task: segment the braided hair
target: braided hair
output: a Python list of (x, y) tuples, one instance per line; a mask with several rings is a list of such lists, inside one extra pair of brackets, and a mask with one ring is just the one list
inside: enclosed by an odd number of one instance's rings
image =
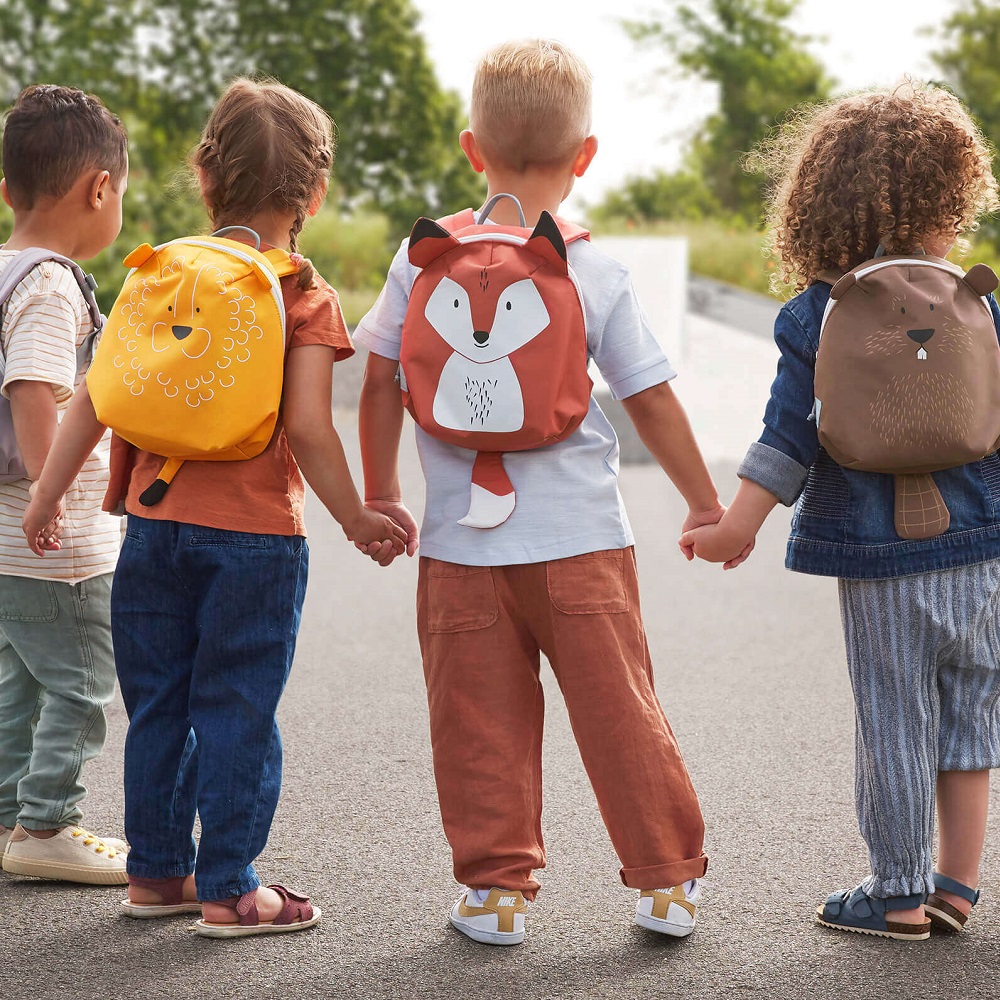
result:
[[(201, 173), (208, 211), (215, 229), (238, 224), (268, 208), (295, 215), (289, 234), (290, 250), (297, 253), (299, 236), (315, 196), (328, 179), (334, 156), (333, 122), (324, 110), (300, 93), (276, 82), (239, 78), (226, 89), (211, 114), (192, 157), (192, 165)], [(304, 260), (298, 272), (299, 288), (313, 288), (315, 273), (311, 262)]]

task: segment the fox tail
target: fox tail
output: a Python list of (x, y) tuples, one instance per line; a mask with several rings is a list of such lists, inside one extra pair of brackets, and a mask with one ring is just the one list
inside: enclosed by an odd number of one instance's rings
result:
[(472, 471), (471, 492), (469, 511), (458, 523), (467, 526), (485, 529), (495, 527), (505, 522), (514, 510), (515, 502), (514, 488), (505, 470), (500, 452), (477, 452)]

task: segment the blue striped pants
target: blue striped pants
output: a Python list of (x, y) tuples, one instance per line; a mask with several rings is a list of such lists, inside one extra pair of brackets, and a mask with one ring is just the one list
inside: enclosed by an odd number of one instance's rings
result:
[(981, 564), (886, 580), (839, 580), (839, 590), (848, 661), (856, 708), (856, 800), (860, 829), (869, 849), (872, 872), (864, 887), (871, 895), (884, 898), (932, 891), (935, 791), (938, 771), (991, 769), (1000, 766), (1000, 559)]

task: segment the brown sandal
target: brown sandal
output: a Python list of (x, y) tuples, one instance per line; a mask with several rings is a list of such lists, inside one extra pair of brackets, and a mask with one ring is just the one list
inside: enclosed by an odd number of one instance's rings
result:
[(121, 901), (119, 908), (122, 913), (133, 918), (144, 919), (164, 917), (200, 911), (201, 907), (199, 901), (183, 900), (183, 887), (187, 876), (156, 879), (140, 877), (128, 874), (128, 884), (154, 891), (160, 895), (160, 903), (139, 903), (127, 898)]
[(283, 901), (282, 909), (272, 921), (260, 921), (258, 910), (255, 899), (258, 890), (254, 889), (238, 897), (213, 901), (234, 911), (238, 918), (238, 922), (216, 923), (200, 919), (194, 923), (194, 930), (202, 936), (219, 938), (248, 936), (258, 934), (298, 931), (314, 926), (321, 918), (321, 909), (311, 904), (309, 897), (294, 892), (279, 884), (272, 884), (267, 887), (277, 892)]

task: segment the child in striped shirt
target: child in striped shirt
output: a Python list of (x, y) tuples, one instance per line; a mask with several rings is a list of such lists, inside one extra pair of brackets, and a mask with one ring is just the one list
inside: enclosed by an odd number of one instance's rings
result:
[[(90, 308), (70, 267), (50, 259), (29, 270), (3, 305), (0, 341), (4, 364), (1, 391), (9, 399), (14, 431), (26, 476), (0, 478), (0, 847), (6, 872), (95, 884), (125, 884), (125, 842), (93, 835), (81, 827), (82, 769), (103, 747), (106, 731), (105, 708), (114, 694), (115, 670), (110, 627), (110, 593), (120, 537), (118, 521), (100, 510), (108, 479), (108, 440), (99, 443), (64, 500), (60, 540), (45, 540), (46, 557), (41, 561), (26, 546), (20, 523), (60, 420), (80, 379), (78, 351), (93, 334), (96, 305)], [(111, 244), (120, 231), (127, 172), (127, 135), (121, 123), (97, 98), (71, 88), (44, 85), (23, 90), (5, 118), (0, 192), (14, 214), (13, 232), (0, 249), (0, 276), (23, 249), (40, 248), (73, 260), (91, 258)]]

